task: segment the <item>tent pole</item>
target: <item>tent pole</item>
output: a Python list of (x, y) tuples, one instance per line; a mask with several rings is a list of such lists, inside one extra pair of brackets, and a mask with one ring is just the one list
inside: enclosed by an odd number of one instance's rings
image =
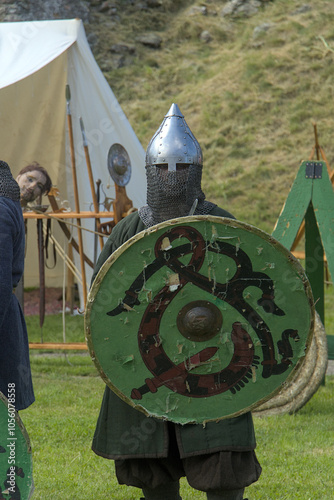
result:
[[(72, 119), (70, 109), (70, 100), (71, 98), (69, 85), (67, 83), (66, 88), (67, 112), (68, 127), (70, 143), (71, 159), (72, 169), (73, 185), (75, 201), (76, 212), (80, 213), (79, 197), (78, 190), (76, 171), (75, 155), (74, 150), (74, 144), (72, 123)], [(87, 295), (87, 290), (85, 268), (83, 247), (82, 232), (81, 227), (81, 222), (80, 218), (77, 218), (78, 230), (78, 238), (80, 261), (81, 267), (82, 281), (83, 293), (84, 307), (86, 307)]]

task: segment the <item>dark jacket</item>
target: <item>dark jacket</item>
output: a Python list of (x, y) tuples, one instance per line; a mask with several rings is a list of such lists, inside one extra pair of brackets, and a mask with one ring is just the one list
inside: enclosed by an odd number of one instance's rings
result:
[[(116, 459), (133, 457), (142, 458), (167, 457), (169, 444), (168, 423), (159, 419), (148, 417), (131, 407), (106, 387), (94, 437), (92, 448), (95, 453), (106, 458)], [(182, 425), (178, 424), (169, 424), (174, 425), (181, 458), (224, 450), (233, 451), (246, 451), (255, 449), (255, 438), (252, 417), (249, 412), (238, 417), (208, 423), (204, 426), (191, 424)], [(120, 245), (139, 232), (146, 229), (137, 212), (128, 216), (116, 225), (104, 248), (101, 253), (94, 274), (94, 278), (104, 262)], [(231, 214), (215, 206), (210, 215), (233, 218)]]
[(24, 224), (20, 202), (1, 196), (0, 201), (0, 347), (0, 390), (8, 398), (8, 384), (15, 384), (15, 410), (22, 410), (34, 402), (34, 396), (30, 368), (28, 339), (26, 326), (23, 314), (17, 298), (13, 292), (23, 273), (24, 265), (25, 237)]

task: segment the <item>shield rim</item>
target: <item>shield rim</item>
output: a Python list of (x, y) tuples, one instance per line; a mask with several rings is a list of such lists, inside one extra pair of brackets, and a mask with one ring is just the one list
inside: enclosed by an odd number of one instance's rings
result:
[[(26, 442), (27, 446), (27, 450), (30, 455), (32, 451), (32, 449), (30, 439), (27, 431), (23, 423), (17, 410), (15, 410), (15, 419), (18, 426)], [(0, 399), (8, 409), (8, 400), (4, 394), (0, 391)]]
[[(26, 499), (28, 500), (31, 498), (34, 492), (35, 488), (33, 478), (33, 472), (32, 451), (31, 442), (27, 431), (19, 414), (17, 410), (15, 410), (15, 420), (18, 427), (26, 443), (27, 447), (27, 455), (30, 455), (31, 465), (31, 481), (29, 495), (30, 496)], [(9, 403), (7, 398), (0, 390), (0, 400), (7, 408), (8, 410), (8, 405)]]
[[(207, 215), (197, 215), (176, 218), (165, 221), (150, 227), (136, 234), (126, 241), (111, 254), (101, 267), (93, 282), (87, 297), (87, 304), (84, 317), (84, 324), (86, 343), (92, 360), (96, 367), (101, 378), (112, 391), (126, 403), (133, 408), (143, 413), (149, 417), (154, 417), (161, 420), (168, 420), (166, 416), (153, 414), (141, 405), (134, 403), (131, 399), (127, 397), (113, 384), (107, 376), (95, 355), (90, 325), (90, 317), (95, 297), (99, 290), (99, 286), (112, 265), (127, 249), (138, 241), (153, 233), (176, 224), (183, 224), (192, 223), (198, 221), (206, 221), (225, 225), (245, 230), (253, 233), (279, 249), (295, 268), (302, 281), (305, 293), (309, 303), (311, 316), (310, 321), (310, 327), (306, 338), (305, 351), (305, 355), (298, 360), (288, 376), (283, 383), (288, 383), (300, 368), (304, 362), (312, 340), (315, 321), (315, 306), (311, 286), (304, 269), (298, 260), (289, 250), (270, 234), (254, 226), (237, 220), (219, 216)], [(282, 390), (282, 383), (268, 395), (238, 411), (218, 418), (207, 419), (202, 422), (203, 426), (208, 422), (216, 422), (220, 420), (237, 417), (255, 409), (275, 396)], [(199, 423), (190, 421), (186, 423), (198, 424)]]

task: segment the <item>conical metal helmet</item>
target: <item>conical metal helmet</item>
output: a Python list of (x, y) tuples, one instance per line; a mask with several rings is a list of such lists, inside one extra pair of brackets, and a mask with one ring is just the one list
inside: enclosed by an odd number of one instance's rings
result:
[(177, 171), (177, 164), (192, 164), (202, 166), (203, 160), (201, 147), (192, 133), (184, 118), (177, 104), (173, 103), (165, 117), (159, 128), (152, 138), (148, 146), (146, 153), (146, 165), (168, 164), (168, 171)]

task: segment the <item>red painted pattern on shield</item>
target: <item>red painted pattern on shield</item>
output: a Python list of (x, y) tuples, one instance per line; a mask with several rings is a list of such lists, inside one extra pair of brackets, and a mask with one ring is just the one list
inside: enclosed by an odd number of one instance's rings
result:
[[(159, 332), (161, 320), (166, 309), (182, 288), (189, 281), (181, 275), (179, 288), (172, 291), (168, 286), (164, 286), (145, 310), (138, 332), (138, 340), (140, 352), (146, 366), (155, 377), (145, 379), (145, 384), (138, 389), (133, 389), (131, 395), (132, 399), (141, 399), (143, 394), (149, 392), (156, 392), (158, 387), (163, 385), (182, 395), (190, 397), (209, 397), (230, 390), (236, 393), (251, 377), (251, 367), (254, 361), (254, 347), (251, 337), (238, 321), (233, 324), (231, 337), (234, 347), (234, 351), (230, 363), (220, 371), (208, 374), (195, 374), (190, 372), (202, 364), (208, 362), (217, 351), (217, 347), (207, 348), (176, 365), (167, 355), (163, 348)], [(197, 272), (201, 269), (205, 255), (205, 243), (201, 234), (193, 228), (184, 226), (175, 228), (169, 232), (162, 235), (157, 241), (155, 247), (155, 253), (157, 257), (161, 252), (162, 240), (167, 236), (171, 242), (180, 237), (187, 238), (192, 244), (192, 256), (187, 267)], [(171, 259), (177, 261), (177, 256)]]

